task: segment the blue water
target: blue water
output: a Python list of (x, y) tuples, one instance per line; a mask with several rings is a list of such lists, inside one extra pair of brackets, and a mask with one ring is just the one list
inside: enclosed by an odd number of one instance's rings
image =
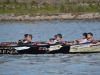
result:
[[(17, 55), (1, 54), (0, 57), (0, 75), (100, 75), (100, 53), (91, 53), (89, 54), (53, 54), (31, 55), (24, 54), (22, 55)], [(22, 39), (24, 34), (27, 33), (32, 34), (33, 36), (33, 40), (31, 41), (42, 41), (47, 40), (50, 38), (54, 37), (55, 34), (60, 33), (63, 35), (63, 39), (61, 40), (72, 40), (79, 39), (82, 37), (82, 33), (87, 32), (91, 32), (94, 34), (93, 39), (100, 39), (100, 20), (55, 20), (51, 21), (36, 21), (32, 22), (28, 21), (1, 21), (0, 24), (0, 42), (9, 41), (17, 41), (18, 39)]]
[(96, 54), (63, 54), (47, 55), (24, 55), (26, 54), (22, 55), (0, 55), (0, 75), (100, 75), (100, 53)]
[(87, 32), (92, 32), (94, 35), (94, 37), (92, 38), (96, 39), (100, 39), (100, 20), (87, 20), (89, 21), (85, 20), (55, 20), (51, 21), (36, 21), (32, 22), (26, 21), (9, 21), (11, 22), (7, 21), (4, 21), (0, 22), (0, 41), (15, 41), (19, 39), (22, 39), (24, 34), (28, 33), (33, 35), (33, 40), (31, 41), (41, 41), (48, 40), (50, 38), (55, 37), (53, 36), (59, 33), (61, 33), (63, 35), (63, 39), (61, 40), (71, 40), (80, 39), (82, 37), (82, 33)]

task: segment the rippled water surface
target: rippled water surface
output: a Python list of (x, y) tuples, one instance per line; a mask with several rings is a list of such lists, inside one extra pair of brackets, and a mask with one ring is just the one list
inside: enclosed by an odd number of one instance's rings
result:
[[(0, 55), (0, 75), (100, 75), (100, 53), (92, 53), (88, 54), (51, 54), (33, 55), (25, 55), (27, 54), (19, 55)], [(34, 38), (33, 39), (32, 41), (43, 41), (53, 37), (55, 34), (60, 33), (63, 35), (63, 39), (61, 40), (72, 40), (81, 38), (83, 32), (92, 32), (94, 35), (93, 39), (100, 39), (100, 20), (62, 20), (55, 20), (51, 21), (36, 21), (32, 22), (26, 21), (1, 21), (0, 24), (0, 42), (7, 41), (15, 41), (19, 39), (22, 39), (24, 34), (27, 33), (28, 33), (32, 34)]]
[(48, 40), (50, 38), (54, 37), (55, 34), (60, 33), (63, 35), (63, 40), (73, 40), (81, 38), (82, 34), (82, 33), (87, 32), (92, 32), (94, 34), (94, 38), (96, 39), (100, 39), (100, 20), (87, 20), (89, 21), (85, 20), (62, 20), (64, 21), (58, 20), (55, 20), (51, 21), (36, 21), (32, 22), (26, 21), (6, 21), (0, 22), (0, 41), (15, 41), (19, 39), (22, 39), (24, 34), (27, 33), (29, 33), (33, 35), (33, 41), (41, 41)]
[(100, 55), (99, 53), (97, 54), (63, 54), (47, 55), (24, 55), (26, 54), (22, 55), (0, 55), (0, 75), (100, 75)]

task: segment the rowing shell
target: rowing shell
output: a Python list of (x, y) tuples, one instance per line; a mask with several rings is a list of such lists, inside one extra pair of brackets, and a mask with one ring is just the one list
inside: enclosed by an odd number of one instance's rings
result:
[(70, 51), (71, 52), (100, 52), (100, 43), (96, 44), (83, 44), (71, 46)]
[[(66, 53), (73, 52), (71, 53), (75, 52), (73, 53), (77, 52), (81, 53), (82, 52), (100, 52), (100, 42), (96, 44), (89, 43), (83, 44), (74, 45), (76, 44), (69, 45), (71, 44), (67, 45), (69, 44), (64, 45), (60, 44), (39, 44), (35, 46), (31, 45), (20, 45), (20, 46), (15, 44), (7, 46), (1, 46), (0, 49), (0, 53), (3, 54), (3, 53), (12, 54), (17, 53), (18, 54), (22, 53), (20, 54), (33, 54), (38, 53), (36, 54), (42, 53), (46, 53), (44, 52), (50, 53), (54, 52), (55, 53)], [(41, 47), (44, 48), (42, 50), (38, 50), (40, 46)]]
[[(66, 46), (70, 46), (70, 48), (69, 52), (100, 52), (100, 43), (94, 44), (88, 43), (90, 44), (86, 44), (72, 45), (66, 45)], [(53, 51), (61, 49), (61, 48), (65, 46), (58, 45), (53, 45), (55, 46), (50, 46), (49, 51)], [(66, 49), (67, 51), (67, 48)]]

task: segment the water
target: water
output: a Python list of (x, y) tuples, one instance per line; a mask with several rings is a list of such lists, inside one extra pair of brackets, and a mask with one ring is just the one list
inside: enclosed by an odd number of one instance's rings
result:
[[(8, 55), (10, 54), (5, 55), (1, 54), (0, 57), (0, 75), (95, 75), (100, 75), (100, 53), (91, 53), (89, 54), (55, 54), (31, 55), (25, 55), (27, 54), (19, 55)], [(52, 21), (36, 21), (32, 22), (26, 21), (27, 22), (23, 21), (1, 21), (0, 24), (0, 42), (5, 41), (15, 41), (19, 39), (22, 39), (24, 34), (27, 33), (28, 33), (32, 34), (34, 38), (33, 39), (32, 41), (42, 41), (47, 40), (52, 37), (54, 37), (55, 34), (60, 33), (63, 35), (63, 39), (61, 40), (71, 40), (78, 39), (82, 37), (82, 33), (85, 32), (92, 32), (94, 35), (93, 39), (100, 39), (100, 20), (62, 20), (56, 20)]]
[(20, 21), (14, 22), (16, 21), (10, 21), (10, 22), (8, 21), (0, 22), (0, 42), (3, 41), (15, 41), (19, 39), (22, 39), (24, 34), (29, 33), (33, 35), (33, 40), (31, 41), (41, 41), (48, 40), (50, 38), (55, 37), (53, 36), (59, 33), (61, 33), (63, 35), (63, 39), (61, 40), (71, 40), (80, 39), (82, 37), (82, 33), (87, 32), (92, 32), (94, 35), (94, 39), (100, 39), (100, 20), (87, 20), (89, 21), (85, 20), (66, 20), (60, 21), (62, 20), (58, 21), (60, 20), (56, 20), (52, 21), (36, 21), (32, 22), (26, 21)]
[(0, 55), (0, 75), (95, 75), (93, 74), (98, 75), (100, 75), (100, 55), (99, 53), (97, 54), (63, 54), (47, 55), (24, 55), (26, 54), (22, 55)]

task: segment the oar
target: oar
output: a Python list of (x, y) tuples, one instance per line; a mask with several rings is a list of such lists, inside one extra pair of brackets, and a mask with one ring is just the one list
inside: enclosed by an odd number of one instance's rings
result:
[[(31, 46), (29, 47), (35, 46), (33, 47), (37, 46), (40, 47), (38, 46), (42, 47), (47, 46), (58, 45), (56, 44), (47, 44), (44, 42), (33, 42), (30, 44), (25, 43), (23, 44), (18, 44), (15, 42), (1, 42), (0, 44), (1, 48), (2, 46), (6, 47), (4, 46), (11, 47), (16, 47), (21, 46), (19, 47), (24, 46)], [(59, 44), (64, 45), (77, 45), (79, 44), (74, 44), (73, 41), (65, 41), (57, 44), (61, 45)], [(13, 46), (8, 46), (11, 44), (16, 44)], [(97, 42), (100, 42), (100, 40), (97, 40)], [(94, 42), (96, 41), (95, 39)], [(91, 41), (90, 43), (92, 43)], [(86, 44), (85, 42), (84, 44)]]

